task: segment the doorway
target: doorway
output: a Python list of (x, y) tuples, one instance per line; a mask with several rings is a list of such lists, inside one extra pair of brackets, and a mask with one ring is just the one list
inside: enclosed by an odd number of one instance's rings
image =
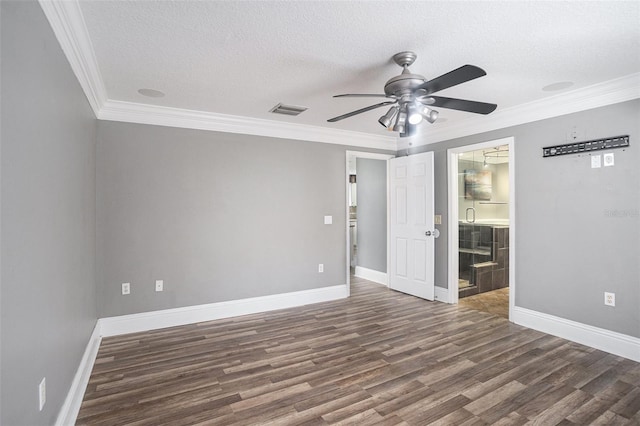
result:
[(352, 275), (380, 284), (388, 285), (387, 273), (388, 269), (388, 209), (389, 204), (388, 187), (388, 160), (395, 157), (392, 155), (353, 151), (346, 151), (346, 206), (345, 210), (346, 218), (346, 282), (349, 293)]
[(515, 298), (515, 187), (514, 138), (506, 138), (448, 150), (449, 226), (449, 301), (510, 318)]

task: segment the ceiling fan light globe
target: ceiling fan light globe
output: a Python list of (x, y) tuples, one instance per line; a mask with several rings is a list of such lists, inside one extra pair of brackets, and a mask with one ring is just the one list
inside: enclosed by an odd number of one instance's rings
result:
[(415, 125), (419, 124), (422, 120), (423, 118), (421, 114), (417, 112), (413, 112), (409, 117), (408, 120), (410, 124)]
[(404, 133), (405, 125), (405, 124), (407, 120), (407, 115), (406, 108), (404, 108), (399, 111), (393, 130), (397, 132)]
[(380, 124), (386, 128), (390, 127), (393, 120), (393, 119), (398, 111), (398, 108), (394, 106), (390, 108), (386, 114), (380, 117), (378, 121)]
[(383, 127), (388, 128), (391, 123), (391, 120), (386, 117), (386, 115), (384, 115), (380, 117), (378, 121)]
[(439, 112), (437, 111), (426, 108), (424, 109), (429, 111), (427, 113), (426, 110), (424, 116), (427, 121), (432, 124), (436, 121), (439, 114)]

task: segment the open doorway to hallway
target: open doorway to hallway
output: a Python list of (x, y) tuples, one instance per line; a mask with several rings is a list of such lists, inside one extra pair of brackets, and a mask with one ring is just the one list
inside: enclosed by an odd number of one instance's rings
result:
[(513, 137), (449, 150), (449, 245), (449, 295), (452, 302), (508, 318), (511, 309), (514, 291), (513, 278), (514, 222)]
[(346, 231), (347, 241), (347, 282), (350, 283), (352, 275), (382, 284), (387, 285), (388, 245), (388, 167), (387, 160), (394, 157), (391, 155), (352, 151), (346, 151), (346, 203), (347, 227)]

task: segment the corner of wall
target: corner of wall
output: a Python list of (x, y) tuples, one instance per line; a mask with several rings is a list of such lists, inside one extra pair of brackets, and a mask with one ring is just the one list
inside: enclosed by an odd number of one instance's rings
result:
[(383, 285), (388, 286), (388, 277), (387, 273), (382, 272), (360, 266), (355, 266), (355, 276), (361, 278)]
[(95, 327), (87, 345), (82, 358), (72, 382), (71, 386), (58, 415), (55, 426), (63, 426), (75, 424), (89, 380), (97, 355), (101, 341), (101, 321), (97, 320)]

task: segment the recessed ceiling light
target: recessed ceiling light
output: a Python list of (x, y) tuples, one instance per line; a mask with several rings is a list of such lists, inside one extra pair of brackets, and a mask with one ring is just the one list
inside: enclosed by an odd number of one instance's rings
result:
[(563, 82), (559, 82), (547, 85), (542, 88), (543, 91), (557, 91), (566, 89), (574, 85), (574, 83), (569, 81), (565, 81)]
[(155, 98), (165, 97), (165, 93), (162, 92), (157, 90), (145, 88), (143, 88), (138, 90), (138, 93), (144, 96)]

